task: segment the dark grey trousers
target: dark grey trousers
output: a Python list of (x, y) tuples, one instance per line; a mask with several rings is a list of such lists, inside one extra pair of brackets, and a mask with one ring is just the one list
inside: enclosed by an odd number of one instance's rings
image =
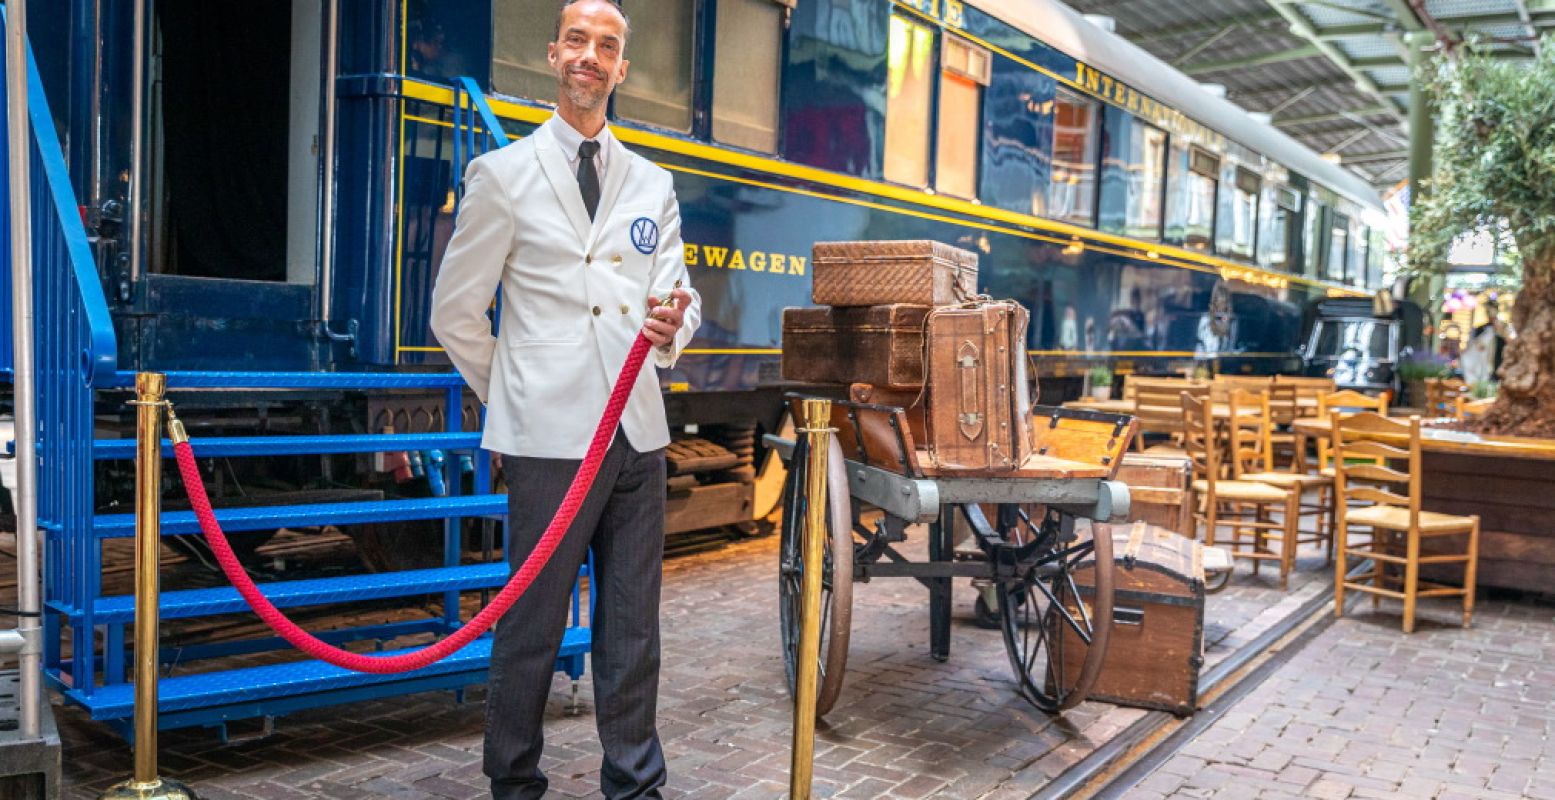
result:
[[(603, 751), (600, 785), (607, 798), (658, 798), (667, 772), (655, 724), (660, 652), (659, 622), (666, 473), (664, 451), (638, 453), (618, 433), (578, 515), (544, 570), (497, 626), (491, 659), (484, 748), (484, 766), (495, 800), (541, 798), (549, 784), (539, 767), (543, 741), (542, 722), (570, 604), (570, 590), (590, 547), (594, 550), (597, 596), (592, 623), (591, 667), (595, 692), (596, 724)], [(557, 510), (580, 461), (504, 456), (502, 464), (509, 492), (508, 558), (514, 569), (530, 553)]]

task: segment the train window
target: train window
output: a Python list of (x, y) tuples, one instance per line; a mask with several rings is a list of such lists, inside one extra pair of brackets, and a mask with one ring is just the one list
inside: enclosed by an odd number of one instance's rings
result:
[(1304, 262), (1302, 274), (1316, 279), (1322, 275), (1323, 257), (1326, 253), (1321, 238), (1327, 219), (1328, 205), (1318, 200), (1315, 193), (1308, 203), (1308, 210), (1305, 215)]
[(1167, 138), (1165, 132), (1136, 119), (1117, 109), (1107, 111), (1108, 134), (1103, 143), (1099, 229), (1136, 238), (1157, 239), (1161, 238), (1163, 189), (1165, 177)]
[(1263, 260), (1271, 266), (1290, 270), (1295, 266), (1299, 255), (1297, 247), (1301, 239), (1301, 195), (1285, 186), (1274, 186), (1272, 193), (1273, 200), (1270, 218), (1267, 223), (1267, 236), (1260, 237), (1259, 248), (1264, 256)]
[[(554, 26), (558, 5), (557, 0), (498, 0), (492, 7), (492, 82), (495, 91), (506, 95), (554, 103), (557, 93), (557, 76), (547, 62), (547, 44), (553, 41), (555, 32)], [(543, 20), (544, 24), (536, 24), (536, 20)]]
[(933, 86), (934, 30), (894, 14), (890, 20), (888, 62), (884, 175), (887, 180), (923, 188), (928, 185), (930, 116)]
[(1346, 274), (1346, 259), (1350, 249), (1349, 240), (1349, 220), (1343, 213), (1330, 212), (1329, 239), (1324, 269), (1324, 277), (1332, 281), (1343, 282)]
[(1098, 150), (1100, 103), (1059, 88), (1054, 101), (1052, 175), (1048, 203), (1048, 216), (1062, 221), (1089, 226), (1094, 224), (1095, 200), (1095, 167)]
[(1208, 251), (1212, 245), (1220, 170), (1220, 159), (1212, 153), (1195, 146), (1188, 149), (1188, 170), (1181, 176), (1182, 185), (1176, 190), (1172, 218), (1176, 221), (1180, 220), (1182, 245), (1197, 250)]
[(1262, 181), (1256, 173), (1241, 166), (1227, 164), (1222, 170), (1222, 181), (1227, 190), (1221, 197), (1221, 205), (1217, 218), (1216, 248), (1219, 253), (1250, 259), (1254, 258), (1259, 194)]
[(942, 70), (940, 79), (935, 181), (937, 192), (971, 200), (977, 194), (978, 146), (980, 137), (982, 89), (988, 83), (991, 59), (988, 52), (955, 37), (946, 36), (942, 53)]
[(1361, 285), (1364, 281), (1367, 268), (1367, 249), (1369, 245), (1369, 239), (1366, 226), (1357, 218), (1351, 216), (1348, 234), (1348, 250), (1346, 264), (1345, 281), (1353, 285)]
[(777, 151), (781, 56), (785, 6), (772, 0), (720, 0), (717, 7), (712, 119), (712, 135), (716, 141), (769, 153)]
[(635, 15), (627, 53), (631, 66), (628, 78), (616, 89), (614, 107), (618, 117), (687, 133), (691, 129), (694, 0), (655, 0), (653, 13)]

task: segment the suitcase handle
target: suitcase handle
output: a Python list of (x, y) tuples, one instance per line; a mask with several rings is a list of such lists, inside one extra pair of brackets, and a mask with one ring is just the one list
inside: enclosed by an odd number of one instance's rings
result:
[(1140, 608), (1121, 606), (1115, 606), (1113, 615), (1114, 625), (1125, 625), (1142, 626), (1144, 621), (1145, 609)]
[(979, 350), (976, 344), (970, 341), (963, 341), (957, 353), (956, 364), (960, 374), (959, 411), (957, 418), (961, 434), (971, 442), (980, 438), (984, 425), (983, 415), (977, 410), (983, 407), (978, 401), (980, 392), (979, 367), (981, 362)]

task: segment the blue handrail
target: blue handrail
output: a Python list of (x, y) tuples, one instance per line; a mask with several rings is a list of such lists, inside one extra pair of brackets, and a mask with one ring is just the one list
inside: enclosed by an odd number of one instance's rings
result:
[[(94, 387), (111, 385), (117, 366), (117, 344), (103, 291), (36, 63), (28, 46), (28, 66), (31, 180), (30, 184), (36, 387), (39, 473), (38, 492), (39, 524), (51, 530), (44, 542), (45, 604), (51, 608), (78, 606), (101, 593), (101, 554), (90, 533), (94, 509), (92, 448)], [(11, 285), (9, 195), (0, 191), (0, 229), (5, 230), (6, 246), (0, 250), (5, 321), (0, 340), (8, 375), (14, 366), (10, 318)], [(44, 618), (44, 663), (60, 663), (60, 618), (50, 613)], [(90, 691), (94, 683), (94, 659), (73, 658), (72, 682)], [(9, 186), (8, 163), (0, 157), (4, 185)], [(9, 148), (7, 126), (0, 125), (0, 142)], [(86, 630), (91, 630), (90, 612), (82, 619)]]
[[(40, 77), (29, 45), (29, 116), (32, 133), (31, 160), (31, 208), (36, 334), (39, 342), (48, 341), (44, 336), (65, 336), (72, 346), (66, 352), (79, 363), (59, 365), (85, 382), (86, 387), (110, 385), (117, 366), (117, 343), (101, 282)], [(0, 290), (3, 346), (0, 350), (0, 370), (9, 375), (14, 367), (11, 321), (11, 279), (9, 215), (9, 195), (0, 196), (0, 209), (4, 209), (4, 250), (0, 257), (4, 273)], [(9, 161), (0, 160), (0, 174), (9, 185)], [(8, 131), (0, 130), (0, 141), (9, 146)], [(40, 392), (44, 389), (40, 364)]]

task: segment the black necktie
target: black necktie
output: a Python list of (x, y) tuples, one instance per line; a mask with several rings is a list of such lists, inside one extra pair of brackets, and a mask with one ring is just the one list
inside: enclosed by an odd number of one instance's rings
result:
[(577, 169), (577, 179), (584, 204), (592, 221), (595, 216), (600, 197), (599, 179), (594, 160), (600, 148), (598, 141), (584, 141), (579, 146), (578, 151), (579, 161)]

